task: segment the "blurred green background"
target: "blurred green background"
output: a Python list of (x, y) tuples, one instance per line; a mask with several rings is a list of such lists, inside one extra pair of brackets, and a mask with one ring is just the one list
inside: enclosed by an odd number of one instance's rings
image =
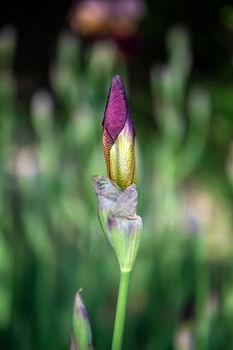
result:
[[(64, 21), (58, 22), (58, 11), (56, 7), (32, 15), (31, 8), (17, 21), (1, 21), (0, 42), (0, 344), (1, 350), (68, 350), (75, 291), (80, 288), (92, 323), (94, 349), (110, 350), (119, 277), (119, 269), (114, 253), (102, 234), (97, 215), (97, 201), (91, 183), (92, 175), (106, 175), (101, 139), (103, 114), (112, 75), (120, 74), (125, 82), (137, 136), (137, 184), (139, 195), (139, 213), (144, 223), (143, 237), (131, 282), (124, 340), (124, 349), (162, 350), (221, 350), (233, 348), (233, 226), (232, 208), (233, 194), (233, 8), (225, 2), (216, 1), (186, 4), (179, 2), (100, 1), (76, 1), (62, 8)], [(48, 61), (42, 59), (44, 47), (51, 49)], [(21, 23), (28, 25), (23, 37)], [(47, 20), (43, 29), (43, 14)], [(40, 45), (40, 40), (45, 40), (46, 46)]]

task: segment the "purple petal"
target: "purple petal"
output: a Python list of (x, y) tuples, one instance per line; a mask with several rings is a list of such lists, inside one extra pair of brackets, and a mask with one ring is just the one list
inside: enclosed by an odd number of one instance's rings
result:
[(124, 126), (127, 121), (134, 134), (134, 130), (131, 118), (127, 99), (123, 83), (119, 75), (116, 75), (112, 80), (107, 102), (103, 123), (103, 128), (106, 130), (112, 141), (111, 143), (113, 144), (117, 137), (124, 127)]

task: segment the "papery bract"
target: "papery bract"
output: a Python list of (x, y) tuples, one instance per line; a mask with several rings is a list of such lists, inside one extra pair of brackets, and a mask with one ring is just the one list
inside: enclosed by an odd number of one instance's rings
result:
[(136, 214), (137, 202), (137, 193), (136, 186), (133, 184), (123, 191), (114, 183), (106, 177), (101, 177), (95, 176), (93, 179), (94, 188), (96, 192), (98, 200), (98, 212), (101, 225), (117, 256), (121, 269), (125, 271), (131, 271), (133, 267), (140, 241), (142, 228), (142, 219)]
[(103, 231), (109, 240), (109, 238), (107, 225), (107, 221), (110, 210), (112, 209), (115, 204), (115, 203), (122, 191), (118, 186), (107, 177), (101, 176), (94, 176), (92, 179), (94, 189), (96, 193), (98, 200), (98, 214), (100, 223)]
[(141, 239), (142, 227), (142, 221), (140, 216), (136, 215), (137, 201), (137, 191), (135, 185), (131, 185), (119, 196), (114, 206), (110, 211), (107, 224), (109, 234), (111, 242), (119, 262), (120, 267), (122, 271), (131, 271), (133, 267), (136, 257), (138, 251), (139, 245)]

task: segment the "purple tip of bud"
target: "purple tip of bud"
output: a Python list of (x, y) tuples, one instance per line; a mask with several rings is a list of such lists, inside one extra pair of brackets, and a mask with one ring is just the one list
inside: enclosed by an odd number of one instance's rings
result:
[(111, 139), (113, 144), (117, 137), (124, 127), (127, 122), (134, 135), (135, 134), (133, 124), (131, 119), (130, 114), (127, 98), (124, 86), (122, 81), (119, 75), (116, 75), (112, 80), (105, 111), (103, 122), (103, 127), (107, 132)]
[(75, 298), (75, 312), (76, 312), (82, 316), (85, 320), (89, 321), (88, 319), (88, 315), (84, 304), (81, 297), (80, 292), (77, 292)]
[(88, 315), (86, 310), (85, 307), (80, 306), (79, 311), (79, 312), (83, 317), (84, 319), (88, 320)]

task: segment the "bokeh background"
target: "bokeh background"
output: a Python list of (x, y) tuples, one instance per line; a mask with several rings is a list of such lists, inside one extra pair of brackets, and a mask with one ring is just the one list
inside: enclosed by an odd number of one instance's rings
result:
[(139, 212), (144, 222), (143, 238), (131, 281), (124, 342), (124, 349), (158, 350), (221, 350), (233, 348), (233, 101), (233, 8), (230, 1), (115, 0), (50, 1), (45, 4), (21, 1), (17, 4), (10, 2), (1, 8), (0, 21), (0, 349), (5, 350), (68, 350), (74, 297), (76, 291), (80, 288), (91, 320), (95, 350), (110, 350), (119, 277), (119, 269), (114, 253), (102, 234), (96, 212), (96, 198), (91, 185), (91, 175), (106, 175), (101, 141), (101, 124), (111, 77), (119, 73), (126, 85), (137, 136), (137, 183), (139, 194)]

